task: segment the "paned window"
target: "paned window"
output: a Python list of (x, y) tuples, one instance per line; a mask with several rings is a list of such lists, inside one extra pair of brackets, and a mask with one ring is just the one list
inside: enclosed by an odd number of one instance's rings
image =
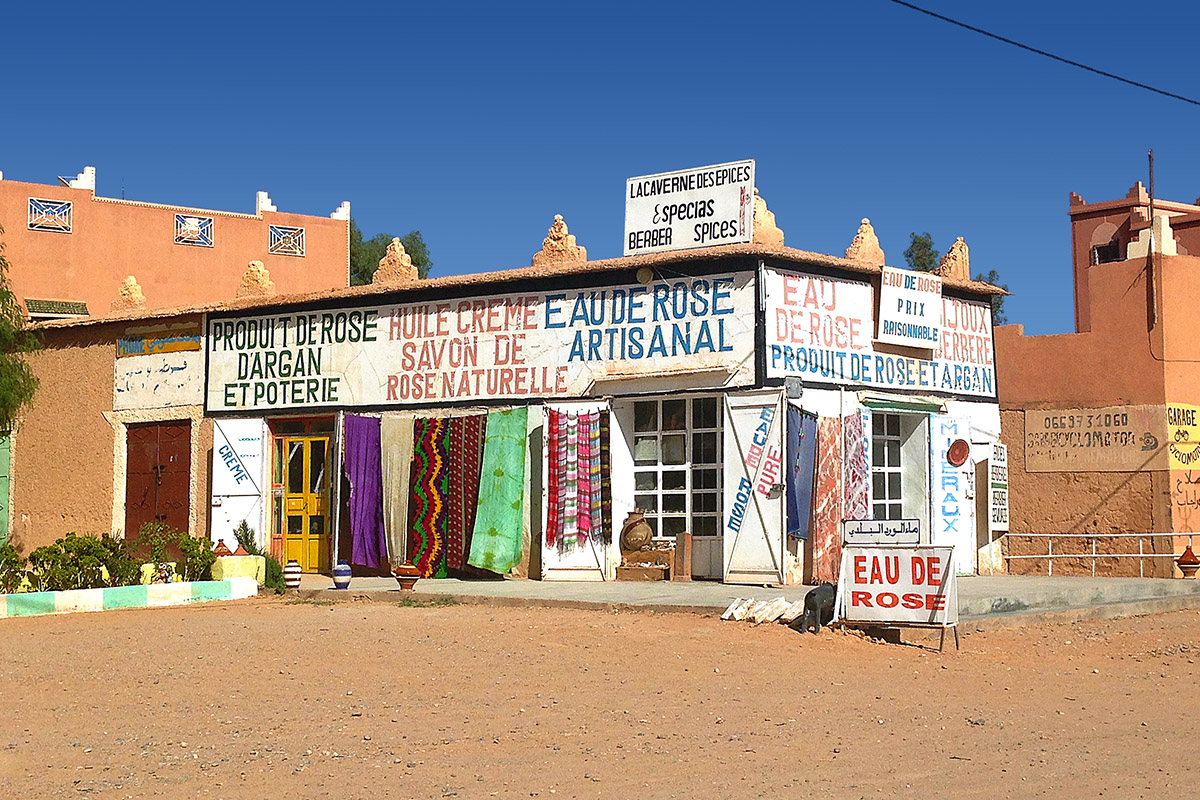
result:
[(902, 442), (900, 414), (871, 413), (872, 424), (871, 447), (872, 510), (874, 519), (903, 519), (901, 463)]
[(644, 513), (657, 538), (672, 539), (681, 531), (689, 531), (695, 536), (719, 536), (721, 531), (721, 434), (720, 397), (693, 397), (635, 401), (634, 406), (634, 464), (635, 506)]
[(73, 203), (69, 201), (60, 201), (30, 197), (28, 201), (28, 229), (33, 230), (71, 233), (73, 226)]
[(174, 243), (185, 245), (213, 247), (213, 218), (180, 214), (175, 214), (175, 228)]
[(305, 229), (301, 227), (294, 227), (275, 225), (269, 225), (269, 253), (275, 255), (286, 255), (303, 257), (305, 253)]

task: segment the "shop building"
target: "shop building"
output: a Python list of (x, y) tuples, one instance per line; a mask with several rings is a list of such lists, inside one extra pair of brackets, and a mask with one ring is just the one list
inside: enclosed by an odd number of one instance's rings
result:
[[(954, 546), (959, 572), (992, 571), (999, 548), (985, 514), (978, 513), (977, 471), (1001, 433), (989, 305), (998, 288), (970, 281), (965, 244), (957, 243), (938, 273), (912, 278), (937, 326), (892, 326), (890, 335), (925, 335), (928, 345), (880, 341), (880, 301), (894, 290), (874, 233), (865, 219), (845, 258), (789, 249), (761, 199), (755, 198), (753, 243), (589, 262), (559, 217), (529, 267), (502, 272), (408, 281), (402, 247), (388, 253), (373, 285), (300, 295), (260, 295), (185, 309), (133, 311), (101, 318), (40, 323), (49, 347), (33, 358), (43, 388), (13, 437), (12, 538), (26, 551), (72, 530), (132, 532), (152, 518), (231, 542), (233, 527), (245, 519), (271, 550), (316, 572), (343, 558), (369, 573), (409, 559), (428, 576), (492, 573), (564, 580), (612, 580), (620, 563), (620, 526), (636, 508), (663, 543), (691, 533), (693, 577), (760, 584), (833, 579), (838, 571), (842, 519), (918, 519), (924, 541)], [(967, 454), (953, 467), (946, 453), (956, 442)]]
[(327, 217), (279, 212), (266, 191), (257, 192), (254, 213), (240, 213), (143, 202), (96, 195), (97, 169), (89, 166), (76, 176), (50, 186), (5, 179), (0, 172), (0, 216), (6, 257), (10, 263), (9, 283), (31, 321), (106, 314), (115, 309), (134, 307), (167, 308), (211, 302), (234, 295), (248, 262), (262, 262), (281, 292), (290, 293), (348, 286), (350, 203), (343, 203)]
[(998, 378), (1004, 437), (1010, 455), (1011, 527), (1005, 542), (1008, 571), (1021, 574), (1170, 577), (1180, 575), (1173, 561), (1200, 528), (1200, 429), (1194, 425), (1200, 404), (1200, 359), (1196, 359), (1197, 317), (1190, 303), (1193, 285), (1200, 291), (1200, 259), (1187, 253), (1200, 253), (1200, 206), (1157, 200), (1153, 201), (1153, 225), (1150, 197), (1139, 182), (1121, 199), (1088, 204), (1075, 193), (1070, 194), (1076, 332), (1058, 335), (1026, 336), (1021, 325), (1001, 326), (997, 332)]

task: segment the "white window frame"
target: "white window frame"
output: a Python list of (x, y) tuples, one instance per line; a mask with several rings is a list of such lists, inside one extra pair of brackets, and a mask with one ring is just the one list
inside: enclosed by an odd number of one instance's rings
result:
[[(721, 395), (682, 395), (640, 398), (632, 400), (634, 418), (629, 421), (632, 428), (634, 467), (634, 506), (645, 513), (646, 520), (655, 531), (655, 540), (673, 542), (675, 533), (665, 534), (666, 520), (683, 520), (683, 529), (702, 538), (718, 538), (722, 535), (721, 525), (723, 486), (722, 454), (723, 450), (723, 420)], [(685, 437), (684, 462), (677, 464), (663, 463), (662, 437), (681, 434)], [(663, 403), (685, 402), (685, 428), (663, 431)], [(715, 434), (713, 461), (694, 461), (696, 434)], [(637, 430), (638, 407), (645, 403), (655, 403), (655, 429), (642, 431)], [(654, 439), (657, 459), (655, 464), (638, 464), (638, 441)], [(700, 427), (696, 420), (696, 402), (706, 400), (714, 406), (713, 425)], [(685, 477), (682, 488), (664, 488), (664, 474), (683, 472)], [(713, 479), (710, 486), (697, 486), (697, 470), (706, 470)], [(665, 511), (664, 502), (668, 498), (683, 500), (683, 510)], [(638, 489), (639, 477), (653, 474), (653, 488)], [(697, 509), (701, 498), (707, 501), (708, 509)], [(696, 522), (702, 520), (713, 520), (701, 526), (702, 530), (697, 531)]]
[[(871, 422), (870, 440), (871, 446), (870, 472), (871, 480), (871, 511), (873, 519), (903, 519), (903, 429), (901, 415), (896, 413), (873, 411), (870, 416)], [(887, 457), (894, 452), (894, 460)]]

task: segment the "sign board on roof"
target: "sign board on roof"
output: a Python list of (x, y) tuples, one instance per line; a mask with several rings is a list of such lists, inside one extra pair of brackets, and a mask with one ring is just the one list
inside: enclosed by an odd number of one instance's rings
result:
[(321, 407), (398, 406), (456, 400), (559, 398), (587, 396), (607, 382), (651, 378), (662, 373), (694, 375), (693, 381), (708, 387), (744, 386), (754, 383), (755, 280), (751, 271), (620, 286), (433, 300), (423, 302), (319, 309), (257, 316), (210, 317), (206, 398), (208, 411)]
[(626, 193), (624, 255), (628, 256), (751, 242), (753, 223), (754, 160), (748, 160), (628, 179)]
[(933, 274), (884, 266), (882, 269), (878, 332), (876, 338), (879, 342), (925, 349), (938, 348), (943, 321), (942, 282), (940, 277)]
[(766, 299), (765, 335), (767, 375), (772, 378), (798, 376), (806, 383), (823, 383), (989, 397), (996, 397), (990, 303), (941, 296), (941, 325), (937, 345), (928, 358), (877, 351), (873, 341), (874, 321), (871, 284), (865, 282), (842, 280), (769, 268), (763, 270)]

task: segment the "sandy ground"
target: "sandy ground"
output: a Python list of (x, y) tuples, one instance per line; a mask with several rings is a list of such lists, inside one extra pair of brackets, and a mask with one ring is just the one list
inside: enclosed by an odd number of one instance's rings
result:
[(1112, 622), (1053, 624), (965, 636), (959, 654), (873, 642), (852, 634), (801, 635), (781, 626), (752, 627), (692, 615), (464, 606), (406, 607), (363, 601), (327, 606), (277, 599), (190, 607), (0, 620), (0, 797), (213, 798), (512, 797), (689, 798), (888, 797), (1162, 797), (1194, 787), (1200, 613), (1188, 612)]

